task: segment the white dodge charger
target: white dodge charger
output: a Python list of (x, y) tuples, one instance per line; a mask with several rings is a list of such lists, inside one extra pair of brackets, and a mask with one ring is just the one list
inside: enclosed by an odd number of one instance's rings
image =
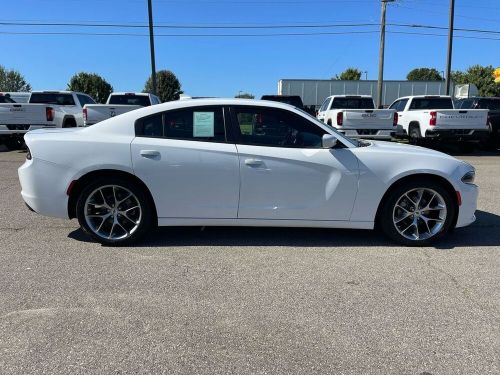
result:
[(465, 226), (474, 222), (478, 190), (474, 182), (475, 172), (473, 167), (448, 155), (423, 148), (384, 142), (352, 141), (301, 110), (282, 103), (237, 99), (201, 99), (172, 102), (133, 111), (87, 128), (30, 131), (24, 138), (28, 147), (27, 161), (18, 169), (23, 199), (30, 208), (39, 214), (68, 219), (77, 218), (83, 231), (99, 242), (110, 245), (127, 244), (138, 239), (155, 226), (269, 226), (380, 229), (393, 240), (406, 245), (427, 245), (443, 236), (453, 228)]

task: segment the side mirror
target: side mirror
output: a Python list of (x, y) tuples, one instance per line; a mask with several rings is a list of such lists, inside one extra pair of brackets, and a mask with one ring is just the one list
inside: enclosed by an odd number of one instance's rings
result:
[(322, 137), (322, 148), (329, 149), (330, 149), (336, 146), (337, 144), (337, 138), (334, 136), (330, 134), (324, 134)]

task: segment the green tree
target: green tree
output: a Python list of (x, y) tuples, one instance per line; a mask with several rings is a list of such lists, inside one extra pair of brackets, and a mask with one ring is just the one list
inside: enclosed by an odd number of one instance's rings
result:
[(6, 69), (6, 68), (0, 65), (0, 91), (15, 92), (30, 92), (32, 88), (30, 84), (26, 82), (26, 81), (22, 74), (17, 71), (13, 70)]
[(359, 80), (361, 79), (362, 71), (356, 68), (349, 67), (343, 72), (339, 75), (334, 76), (332, 79), (337, 80)]
[(241, 92), (235, 96), (235, 98), (248, 99), (253, 99), (256, 97), (253, 94), (245, 92)]
[(434, 68), (416, 68), (409, 72), (407, 76), (407, 80), (410, 81), (441, 81), (444, 79), (443, 78), (439, 72), (439, 71)]
[(500, 96), (500, 83), (495, 83), (493, 74), (495, 69), (491, 66), (472, 65), (465, 72), (457, 71), (452, 72), (451, 79), (454, 84), (474, 84), (478, 89), (480, 96)]
[(108, 97), (113, 91), (113, 87), (103, 78), (99, 75), (94, 73), (81, 72), (74, 75), (70, 80), (67, 86), (67, 90), (82, 92), (87, 94), (94, 98), (98, 103), (105, 103)]
[[(157, 91), (157, 96), (160, 98), (161, 102), (166, 102), (180, 99), (179, 98), (180, 94), (184, 94), (181, 88), (181, 84), (178, 79), (174, 73), (168, 70), (162, 70), (157, 72), (156, 71)], [(145, 84), (143, 92), (152, 93), (153, 91), (152, 77), (149, 77)]]

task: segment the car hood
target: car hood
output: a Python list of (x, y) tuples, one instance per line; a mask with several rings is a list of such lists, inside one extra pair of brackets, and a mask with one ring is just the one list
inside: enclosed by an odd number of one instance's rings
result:
[(438, 151), (422, 147), (405, 144), (398, 143), (394, 142), (380, 141), (369, 141), (370, 145), (366, 147), (372, 147), (380, 151), (385, 151), (389, 153), (396, 153), (418, 155), (434, 156), (443, 158), (447, 159), (458, 160), (452, 156)]

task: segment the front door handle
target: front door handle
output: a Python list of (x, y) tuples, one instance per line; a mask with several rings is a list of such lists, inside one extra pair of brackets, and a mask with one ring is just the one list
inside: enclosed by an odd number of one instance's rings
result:
[(264, 162), (262, 160), (256, 159), (246, 159), (245, 161), (245, 165), (252, 167), (259, 167), (264, 165)]
[(158, 151), (154, 150), (141, 150), (140, 153), (141, 157), (147, 158), (150, 159), (159, 159), (161, 155), (162, 154)]

